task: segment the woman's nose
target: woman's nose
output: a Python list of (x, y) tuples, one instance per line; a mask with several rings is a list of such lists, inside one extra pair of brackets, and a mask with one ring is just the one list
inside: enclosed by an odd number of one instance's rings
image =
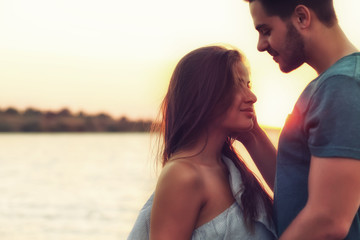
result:
[(249, 89), (247, 89), (246, 97), (246, 101), (251, 103), (255, 103), (257, 100), (257, 98), (255, 94)]

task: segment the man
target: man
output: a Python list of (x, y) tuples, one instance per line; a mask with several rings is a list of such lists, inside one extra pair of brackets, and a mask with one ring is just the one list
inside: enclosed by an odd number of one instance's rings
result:
[(274, 198), (275, 222), (280, 239), (299, 239), (303, 240), (320, 239), (360, 239), (360, 214), (359, 210), (360, 198), (360, 54), (343, 33), (337, 22), (332, 0), (244, 0), (248, 2), (255, 27), (259, 34), (258, 51), (267, 51), (279, 65), (281, 71), (288, 73), (306, 63), (316, 70), (319, 76), (309, 84), (299, 98), (281, 133), (278, 147)]

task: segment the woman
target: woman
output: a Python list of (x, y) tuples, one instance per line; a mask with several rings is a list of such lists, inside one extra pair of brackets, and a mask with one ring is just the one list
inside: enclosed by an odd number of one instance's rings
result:
[[(242, 56), (238, 51), (216, 46), (198, 48), (183, 57), (176, 67), (171, 79), (167, 94), (163, 101), (161, 110), (162, 120), (158, 128), (164, 141), (162, 156), (162, 162), (163, 168), (155, 191), (142, 210), (128, 239), (153, 239), (157, 240), (166, 239), (263, 239), (275, 239), (271, 222), (272, 201), (257, 179), (245, 165), (232, 146), (233, 138), (243, 139), (245, 146), (251, 146), (251, 134), (264, 134), (258, 125), (256, 121), (253, 105), (257, 99), (250, 89), (249, 75)], [(274, 184), (274, 168), (268, 169), (260, 165), (260, 170), (270, 186)]]

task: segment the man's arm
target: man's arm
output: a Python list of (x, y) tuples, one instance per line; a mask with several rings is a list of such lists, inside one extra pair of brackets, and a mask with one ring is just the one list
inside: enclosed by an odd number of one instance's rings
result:
[(264, 131), (260, 127), (255, 120), (254, 128), (250, 132), (242, 134), (237, 138), (245, 147), (268, 185), (272, 191), (274, 188), (275, 175), (276, 165), (276, 150), (274, 146)]
[(308, 202), (304, 208), (293, 221), (280, 238), (280, 240), (301, 240), (305, 239), (310, 240), (314, 239), (319, 240), (344, 239), (347, 235), (355, 215), (359, 208), (360, 202), (360, 160), (344, 158), (321, 158), (312, 156), (310, 166), (308, 190), (309, 190)]

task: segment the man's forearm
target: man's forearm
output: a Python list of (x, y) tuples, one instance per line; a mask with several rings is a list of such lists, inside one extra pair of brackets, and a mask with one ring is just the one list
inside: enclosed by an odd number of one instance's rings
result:
[(252, 138), (247, 141), (243, 143), (245, 147), (249, 153), (257, 167), (270, 188), (273, 189), (274, 185), (276, 165), (276, 150), (274, 146), (264, 131), (260, 127), (256, 127), (258, 128), (252, 130)]
[(316, 240), (321, 240), (344, 239), (347, 235), (356, 214), (359, 208), (360, 164), (358, 160), (347, 158), (323, 158), (311, 156), (308, 186), (308, 199), (306, 205), (300, 212), (281, 236), (280, 240), (295, 240), (299, 239)]
[(299, 214), (281, 236), (279, 240), (336, 240), (344, 239), (347, 235), (348, 227), (338, 221), (325, 213), (323, 214), (316, 212), (316, 210), (312, 210), (305, 208)]

